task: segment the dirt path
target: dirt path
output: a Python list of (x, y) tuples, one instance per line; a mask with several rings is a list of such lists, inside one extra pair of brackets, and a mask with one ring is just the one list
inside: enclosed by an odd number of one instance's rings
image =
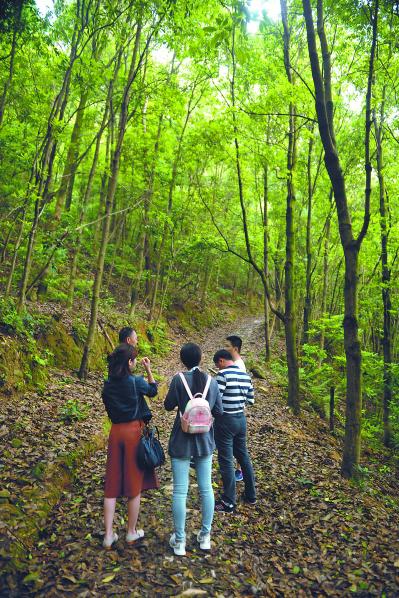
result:
[[(79, 468), (74, 486), (66, 491), (48, 518), (39, 543), (33, 548), (28, 571), (8, 579), (10, 596), (165, 596), (350, 596), (399, 596), (399, 545), (397, 535), (399, 517), (394, 505), (383, 501), (371, 487), (360, 489), (339, 477), (339, 446), (320, 419), (306, 413), (299, 419), (293, 417), (285, 407), (281, 389), (274, 387), (270, 381), (255, 381), (258, 402), (248, 413), (249, 444), (256, 471), (259, 501), (256, 507), (240, 506), (237, 515), (215, 514), (211, 555), (204, 554), (197, 549), (194, 534), (199, 525), (195, 477), (192, 481), (188, 503), (187, 538), (187, 557), (175, 557), (167, 545), (171, 528), (171, 471), (168, 463), (161, 471), (161, 490), (150, 493), (143, 499), (140, 524), (146, 531), (145, 539), (133, 548), (124, 544), (125, 506), (119, 503), (116, 526), (121, 537), (114, 550), (106, 552), (101, 549), (102, 526), (102, 485), (105, 466), (105, 450), (99, 450)], [(238, 332), (244, 339), (244, 357), (249, 350), (256, 353), (261, 344), (261, 322), (249, 317), (234, 329), (230, 325), (191, 340), (201, 341), (205, 355), (204, 363), (209, 366), (214, 351), (221, 347), (226, 334)], [(174, 416), (164, 412), (161, 402), (154, 402), (155, 423), (161, 428), (164, 447)], [(178, 348), (169, 358), (156, 364), (156, 369), (167, 377), (179, 370)], [(220, 483), (216, 465), (214, 472), (215, 485)], [(70, 383), (75, 392), (82, 392), (82, 387)]]

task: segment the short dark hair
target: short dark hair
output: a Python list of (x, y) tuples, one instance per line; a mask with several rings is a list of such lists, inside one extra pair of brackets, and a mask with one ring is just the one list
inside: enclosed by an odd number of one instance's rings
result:
[(190, 369), (200, 364), (202, 354), (201, 349), (197, 344), (190, 342), (185, 344), (181, 347), (180, 354), (180, 358), (182, 362), (186, 367)]
[[(201, 348), (196, 343), (189, 342), (182, 346), (180, 352), (180, 357), (183, 364), (189, 369), (199, 365), (202, 355)], [(192, 384), (190, 384), (190, 388), (193, 395), (204, 391), (207, 379), (207, 375), (196, 368), (193, 373)]]
[(232, 357), (229, 351), (225, 349), (220, 349), (214, 354), (213, 361), (216, 365), (218, 363), (219, 359), (224, 359), (229, 361), (233, 361)]
[(230, 341), (233, 347), (237, 348), (239, 353), (241, 350), (242, 344), (242, 340), (239, 336), (235, 335), (231, 335), (226, 337), (226, 340)]
[(134, 360), (137, 356), (137, 349), (131, 345), (126, 343), (122, 343), (116, 347), (114, 351), (109, 355), (107, 359), (108, 363), (108, 373), (109, 377), (121, 378), (130, 374), (129, 364), (129, 360)]
[(119, 342), (121, 343), (125, 343), (127, 338), (131, 336), (133, 332), (135, 332), (134, 328), (130, 327), (123, 327), (119, 332)]

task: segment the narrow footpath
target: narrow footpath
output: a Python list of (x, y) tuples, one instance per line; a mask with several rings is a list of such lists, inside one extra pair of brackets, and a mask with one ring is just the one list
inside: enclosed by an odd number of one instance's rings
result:
[[(172, 481), (169, 461), (160, 472), (161, 488), (143, 495), (139, 524), (145, 531), (144, 540), (129, 548), (124, 542), (126, 509), (120, 500), (117, 509), (116, 529), (120, 538), (113, 551), (104, 551), (101, 547), (103, 529), (102, 516), (103, 482), (106, 454), (105, 447), (90, 452), (77, 469), (74, 484), (62, 492), (60, 499), (46, 518), (39, 540), (30, 550), (27, 570), (9, 576), (1, 595), (13, 597), (34, 596), (76, 596), (82, 598), (94, 596), (217, 596), (221, 597), (258, 596), (310, 597), (315, 596), (399, 596), (399, 515), (391, 476), (378, 477), (380, 486), (354, 484), (340, 478), (340, 442), (329, 434), (326, 422), (306, 411), (296, 419), (285, 406), (284, 389), (273, 386), (271, 374), (267, 380), (254, 380), (257, 404), (247, 412), (249, 447), (257, 478), (258, 500), (256, 506), (240, 505), (236, 514), (215, 514), (211, 554), (205, 554), (197, 548), (195, 533), (199, 528), (197, 488), (192, 476), (188, 504), (186, 557), (175, 557), (167, 544), (172, 529), (171, 510)], [(31, 434), (16, 459), (6, 459), (3, 473), (8, 475), (11, 504), (16, 492), (24, 493), (24, 487), (34, 489), (32, 470), (40, 460), (40, 451), (52, 451), (57, 454), (73, 441), (100, 431), (104, 414), (100, 395), (101, 381), (92, 377), (86, 386), (70, 377), (53, 381), (53, 401), (40, 401), (40, 408), (31, 397), (33, 414), (28, 410), (15, 416), (15, 423), (25, 416), (25, 424), (31, 426)], [(226, 334), (239, 334), (243, 339), (243, 355), (257, 354), (262, 345), (262, 321), (248, 317), (235, 327), (231, 325), (210, 331), (198, 338), (182, 339), (200, 342), (204, 352), (204, 366), (210, 366), (214, 351), (222, 347)], [(72, 395), (84, 397), (90, 406), (90, 418), (58, 430), (46, 411)], [(165, 448), (174, 415), (164, 412), (162, 400), (155, 398), (150, 405)], [(169, 379), (179, 368), (179, 341), (169, 357), (154, 363), (154, 370)], [(219, 492), (220, 480), (215, 457), (214, 472), (215, 494)], [(26, 517), (34, 507), (26, 497)], [(17, 479), (22, 476), (25, 481), (18, 489)]]

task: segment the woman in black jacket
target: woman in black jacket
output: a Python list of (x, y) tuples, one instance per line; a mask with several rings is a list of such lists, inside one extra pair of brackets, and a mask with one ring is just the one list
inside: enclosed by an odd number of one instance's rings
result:
[(113, 532), (113, 522), (117, 497), (128, 496), (128, 528), (126, 540), (129, 545), (144, 536), (144, 531), (136, 528), (140, 505), (141, 490), (159, 487), (154, 471), (144, 472), (138, 468), (136, 456), (143, 426), (151, 419), (151, 413), (143, 396), (154, 397), (157, 393), (157, 386), (152, 375), (149, 358), (143, 358), (141, 362), (147, 373), (148, 382), (141, 376), (132, 376), (132, 371), (135, 366), (137, 353), (136, 347), (126, 344), (120, 344), (108, 358), (108, 378), (104, 383), (102, 397), (108, 415), (112, 422), (108, 443), (108, 448), (105, 483), (104, 513), (105, 531), (103, 546), (108, 550), (118, 539), (118, 535)]

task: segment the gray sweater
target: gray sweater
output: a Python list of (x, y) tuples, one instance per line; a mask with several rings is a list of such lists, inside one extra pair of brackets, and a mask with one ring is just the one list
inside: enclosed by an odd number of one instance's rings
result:
[[(189, 397), (178, 374), (172, 379), (164, 404), (167, 411), (171, 411), (177, 407), (178, 408), (169, 441), (168, 452), (171, 457), (178, 458), (185, 458), (206, 456), (212, 454), (215, 449), (214, 432), (213, 425), (209, 432), (198, 434), (189, 434), (182, 431), (181, 427), (179, 410), (183, 414)], [(223, 408), (218, 386), (216, 380), (212, 378), (206, 398), (209, 403), (212, 414), (215, 417), (223, 414)], [(193, 371), (184, 372), (190, 390), (192, 387)]]

